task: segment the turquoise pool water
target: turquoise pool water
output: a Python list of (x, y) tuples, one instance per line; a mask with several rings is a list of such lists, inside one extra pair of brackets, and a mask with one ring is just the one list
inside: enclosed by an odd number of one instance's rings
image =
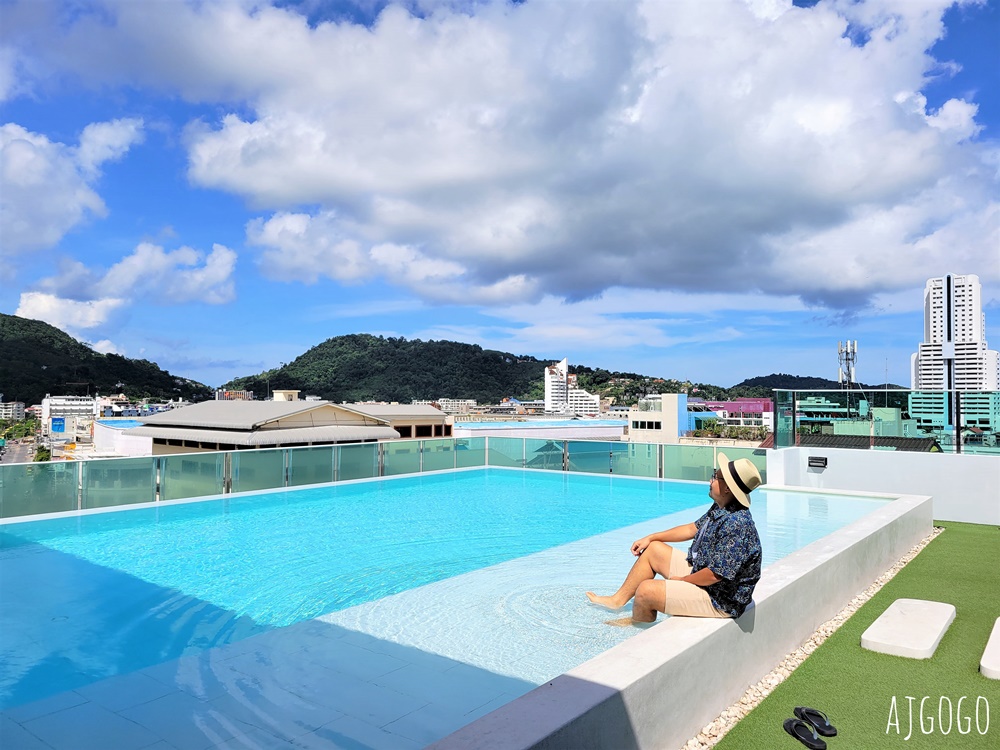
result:
[[(386, 479), (44, 520), (0, 525), (0, 709), (21, 704), (324, 614), (357, 608), (412, 589), (576, 542), (575, 568), (586, 568), (586, 539), (631, 525), (679, 513), (695, 518), (709, 506), (706, 485), (556, 472), (485, 469)], [(769, 563), (871, 510), (879, 501), (852, 498), (832, 503), (823, 497), (782, 493), (753, 506)]]

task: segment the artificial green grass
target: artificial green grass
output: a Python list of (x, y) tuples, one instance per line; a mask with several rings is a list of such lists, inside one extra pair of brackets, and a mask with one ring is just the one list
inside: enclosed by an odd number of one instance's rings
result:
[[(988, 680), (978, 672), (979, 661), (1000, 610), (1000, 527), (953, 523), (947, 522), (939, 535), (721, 740), (717, 750), (793, 749), (805, 747), (783, 731), (782, 724), (796, 706), (809, 706), (825, 711), (839, 731), (837, 737), (825, 738), (829, 748), (869, 749), (897, 748), (1000, 748), (1000, 680)], [(876, 653), (860, 648), (861, 634), (897, 598), (910, 598), (952, 603), (958, 614), (930, 660), (915, 660)], [(943, 728), (938, 725), (942, 697), (950, 699), (953, 724), (947, 734), (949, 706), (943, 702)], [(979, 730), (976, 723), (976, 706), (981, 695), (988, 704), (989, 720), (987, 728), (984, 701), (979, 701)], [(898, 726), (890, 723), (892, 700), (895, 695)], [(956, 707), (960, 697), (965, 696), (960, 714)], [(920, 701), (929, 695), (921, 715)], [(913, 697), (911, 727), (909, 696)]]

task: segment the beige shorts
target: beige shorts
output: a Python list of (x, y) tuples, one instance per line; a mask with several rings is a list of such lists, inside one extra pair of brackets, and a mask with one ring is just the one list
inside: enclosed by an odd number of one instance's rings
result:
[[(665, 580), (665, 605), (663, 611), (667, 614), (675, 616), (727, 618), (731, 616), (715, 608), (707, 591), (703, 588), (689, 582), (672, 580)], [(686, 563), (686, 554), (675, 548), (671, 547), (672, 552), (670, 560), (669, 577), (680, 577), (690, 575), (692, 571), (692, 567)]]

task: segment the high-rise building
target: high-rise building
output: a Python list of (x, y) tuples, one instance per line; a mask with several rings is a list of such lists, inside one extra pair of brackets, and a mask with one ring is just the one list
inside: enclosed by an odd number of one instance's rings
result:
[(544, 381), (545, 411), (549, 413), (564, 413), (568, 412), (595, 415), (600, 412), (600, 397), (579, 388), (576, 383), (576, 375), (568, 373), (568, 361), (565, 357), (562, 361), (545, 368)]
[(963, 391), (992, 391), (1000, 388), (1000, 352), (988, 348), (985, 331), (985, 315), (982, 311), (981, 286), (978, 276), (950, 274), (943, 277), (928, 279), (924, 294), (924, 335), (917, 352), (911, 356), (911, 386), (912, 390)]

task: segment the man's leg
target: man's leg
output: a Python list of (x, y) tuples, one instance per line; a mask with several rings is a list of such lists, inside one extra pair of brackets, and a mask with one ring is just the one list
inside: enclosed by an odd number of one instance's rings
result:
[(643, 552), (636, 561), (619, 590), (611, 596), (599, 596), (592, 592), (585, 592), (591, 602), (613, 610), (621, 609), (634, 597), (644, 581), (649, 581), (659, 574), (667, 578), (669, 574), (672, 555), (683, 555), (664, 542), (652, 542)]

